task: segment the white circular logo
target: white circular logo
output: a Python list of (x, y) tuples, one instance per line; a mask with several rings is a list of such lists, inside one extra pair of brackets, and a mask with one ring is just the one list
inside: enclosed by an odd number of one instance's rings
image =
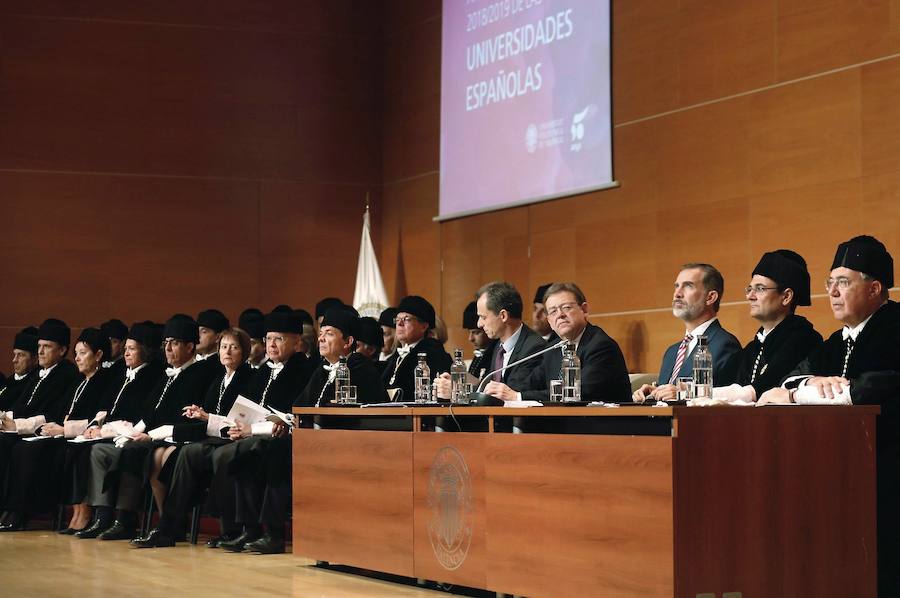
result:
[(463, 564), (470, 546), (472, 537), (473, 503), (469, 470), (461, 453), (453, 447), (441, 447), (435, 456), (430, 471), (427, 501), (432, 513), (432, 517), (428, 525), (429, 538), (435, 555), (440, 564), (447, 570), (455, 570)]

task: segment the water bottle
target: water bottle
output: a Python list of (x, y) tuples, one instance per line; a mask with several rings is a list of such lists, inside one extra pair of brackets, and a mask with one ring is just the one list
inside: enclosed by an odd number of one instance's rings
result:
[(335, 395), (334, 402), (340, 404), (344, 402), (341, 392), (343, 388), (350, 385), (350, 372), (347, 363), (347, 357), (341, 356), (335, 370), (334, 389)]
[(454, 356), (451, 368), (451, 403), (462, 403), (467, 402), (466, 390), (467, 378), (467, 369), (463, 357), (463, 352), (461, 348), (454, 349)]
[(710, 399), (713, 386), (713, 358), (708, 346), (708, 339), (704, 336), (699, 336), (693, 359), (693, 387), (694, 389), (693, 398), (702, 399)]
[(580, 361), (575, 352), (575, 344), (571, 342), (566, 346), (562, 362), (562, 402), (576, 402), (581, 401), (581, 384)]
[(415, 383), (414, 398), (416, 403), (425, 403), (430, 401), (431, 395), (431, 380), (430, 369), (427, 364), (426, 359), (427, 356), (424, 352), (417, 355), (418, 361), (414, 373)]

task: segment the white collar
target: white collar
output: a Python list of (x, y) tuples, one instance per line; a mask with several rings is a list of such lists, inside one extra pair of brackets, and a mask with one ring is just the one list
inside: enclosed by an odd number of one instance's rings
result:
[(848, 337), (853, 339), (854, 343), (856, 341), (858, 336), (875, 313), (874, 311), (872, 314), (859, 324), (856, 326), (851, 328), (851, 327), (845, 325), (842, 330), (842, 338), (845, 342)]
[(172, 367), (166, 369), (166, 375), (170, 377), (176, 378), (180, 373), (195, 363), (195, 357), (192, 357), (189, 361), (185, 363), (181, 366), (176, 368), (170, 368)]
[(523, 329), (523, 324), (520, 324), (516, 331), (509, 337), (505, 341), (501, 343), (504, 349), (505, 353), (510, 354), (512, 353), (520, 336)]
[(712, 324), (712, 323), (718, 319), (716, 315), (714, 317), (706, 321), (699, 325), (686, 334), (690, 334), (695, 340), (698, 336), (702, 336)]
[[(577, 352), (577, 350), (578, 346), (587, 328), (587, 324), (584, 329), (581, 332), (574, 340), (575, 348)], [(561, 349), (564, 354), (568, 344), (567, 342), (567, 344), (562, 346)], [(573, 341), (568, 341), (571, 342)]]
[(228, 388), (227, 387), (230, 383), (234, 377), (236, 370), (229, 372), (226, 368), (226, 372), (224, 376), (222, 384), (224, 388)]
[(135, 378), (137, 373), (148, 364), (145, 362), (135, 368), (127, 368), (125, 373), (126, 379), (133, 381)]
[(41, 379), (45, 378), (53, 369), (59, 365), (60, 361), (55, 364), (47, 368), (39, 370), (38, 374)]

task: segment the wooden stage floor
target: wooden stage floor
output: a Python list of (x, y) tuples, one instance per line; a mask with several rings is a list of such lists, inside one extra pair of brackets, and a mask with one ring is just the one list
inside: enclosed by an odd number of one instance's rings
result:
[(0, 583), (6, 596), (55, 596), (104, 597), (128, 595), (145, 598), (181, 596), (239, 596), (246, 598), (269, 596), (305, 596), (350, 598), (355, 597), (376, 598), (448, 596), (444, 593), (316, 567), (312, 561), (288, 555), (237, 554), (205, 547), (205, 537), (195, 546), (181, 542), (175, 548), (152, 549), (133, 549), (124, 541), (81, 540), (43, 530), (30, 530), (16, 533), (0, 533)]

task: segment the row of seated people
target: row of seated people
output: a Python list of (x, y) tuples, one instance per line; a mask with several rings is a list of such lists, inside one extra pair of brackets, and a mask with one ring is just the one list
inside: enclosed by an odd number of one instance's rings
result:
[[(70, 330), (59, 320), (47, 320), (35, 334), (16, 337), (17, 352), (28, 338), (34, 340), (40, 369), (34, 375), (17, 371), (8, 397), (0, 394), (4, 431), (0, 448), (4, 521), (0, 529), (21, 529), (26, 511), (40, 504), (44, 497), (75, 505), (70, 528), (82, 537), (133, 537), (144, 485), (149, 482), (162, 515), (159, 525), (148, 537), (133, 540), (140, 547), (174, 545), (186, 512), (209, 486), (212, 510), (222, 518), (222, 547), (273, 552), (283, 550), (283, 530), (289, 507), (290, 465), (289, 428), (280, 424), (228, 425), (224, 418), (238, 394), (285, 412), (292, 406), (324, 406), (333, 399), (334, 364), (345, 355), (362, 403), (386, 402), (388, 389), (405, 398), (413, 397), (415, 356), (425, 354), (440, 398), (449, 396), (450, 356), (431, 334), (436, 322), (435, 310), (425, 298), (409, 295), (375, 322), (333, 298), (317, 305), (317, 347), (311, 348), (302, 315), (289, 309), (246, 315), (235, 329), (218, 310), (206, 310), (197, 319), (174, 315), (161, 331), (150, 322), (134, 325), (125, 340), (125, 366), (118, 377), (101, 363), (111, 351), (108, 334), (96, 329), (85, 329), (75, 347), (77, 369), (65, 360)], [(795, 309), (811, 304), (810, 276), (804, 258), (789, 249), (764, 253), (745, 288), (751, 315), (761, 327), (745, 347), (716, 318), (724, 292), (724, 278), (711, 264), (688, 263), (676, 274), (671, 313), (685, 323), (685, 335), (665, 351), (657, 383), (632, 391), (625, 360), (618, 343), (588, 319), (589, 305), (582, 291), (574, 283), (553, 283), (535, 296), (535, 312), (544, 312), (553, 334), (574, 344), (581, 363), (582, 398), (589, 401), (624, 402), (674, 398), (676, 378), (690, 375), (698, 336), (706, 337), (714, 359), (715, 398), (742, 403), (878, 403), (884, 408), (878, 430), (879, 472), (879, 559), (896, 559), (896, 548), (881, 531), (899, 527), (885, 500), (897, 496), (896, 475), (883, 474), (900, 456), (897, 419), (889, 399), (900, 387), (900, 310), (887, 296), (893, 284), (893, 262), (883, 243), (864, 235), (839, 244), (825, 288), (835, 317), (844, 325), (826, 340)], [(556, 339), (525, 326), (521, 294), (509, 283), (495, 282), (480, 288), (463, 318), (480, 350), (470, 369), (478, 376), (493, 372), (484, 392), (505, 401), (546, 400), (552, 380), (560, 378), (561, 350), (505, 369), (507, 365), (552, 345)], [(150, 435), (168, 425), (182, 438), (206, 438), (181, 446)], [(248, 363), (252, 342), (266, 349), (264, 364)], [(65, 442), (74, 435), (113, 441)], [(153, 356), (163, 346), (168, 368)], [(63, 471), (61, 476), (41, 475), (47, 471)], [(61, 488), (46, 488), (61, 479)]]

